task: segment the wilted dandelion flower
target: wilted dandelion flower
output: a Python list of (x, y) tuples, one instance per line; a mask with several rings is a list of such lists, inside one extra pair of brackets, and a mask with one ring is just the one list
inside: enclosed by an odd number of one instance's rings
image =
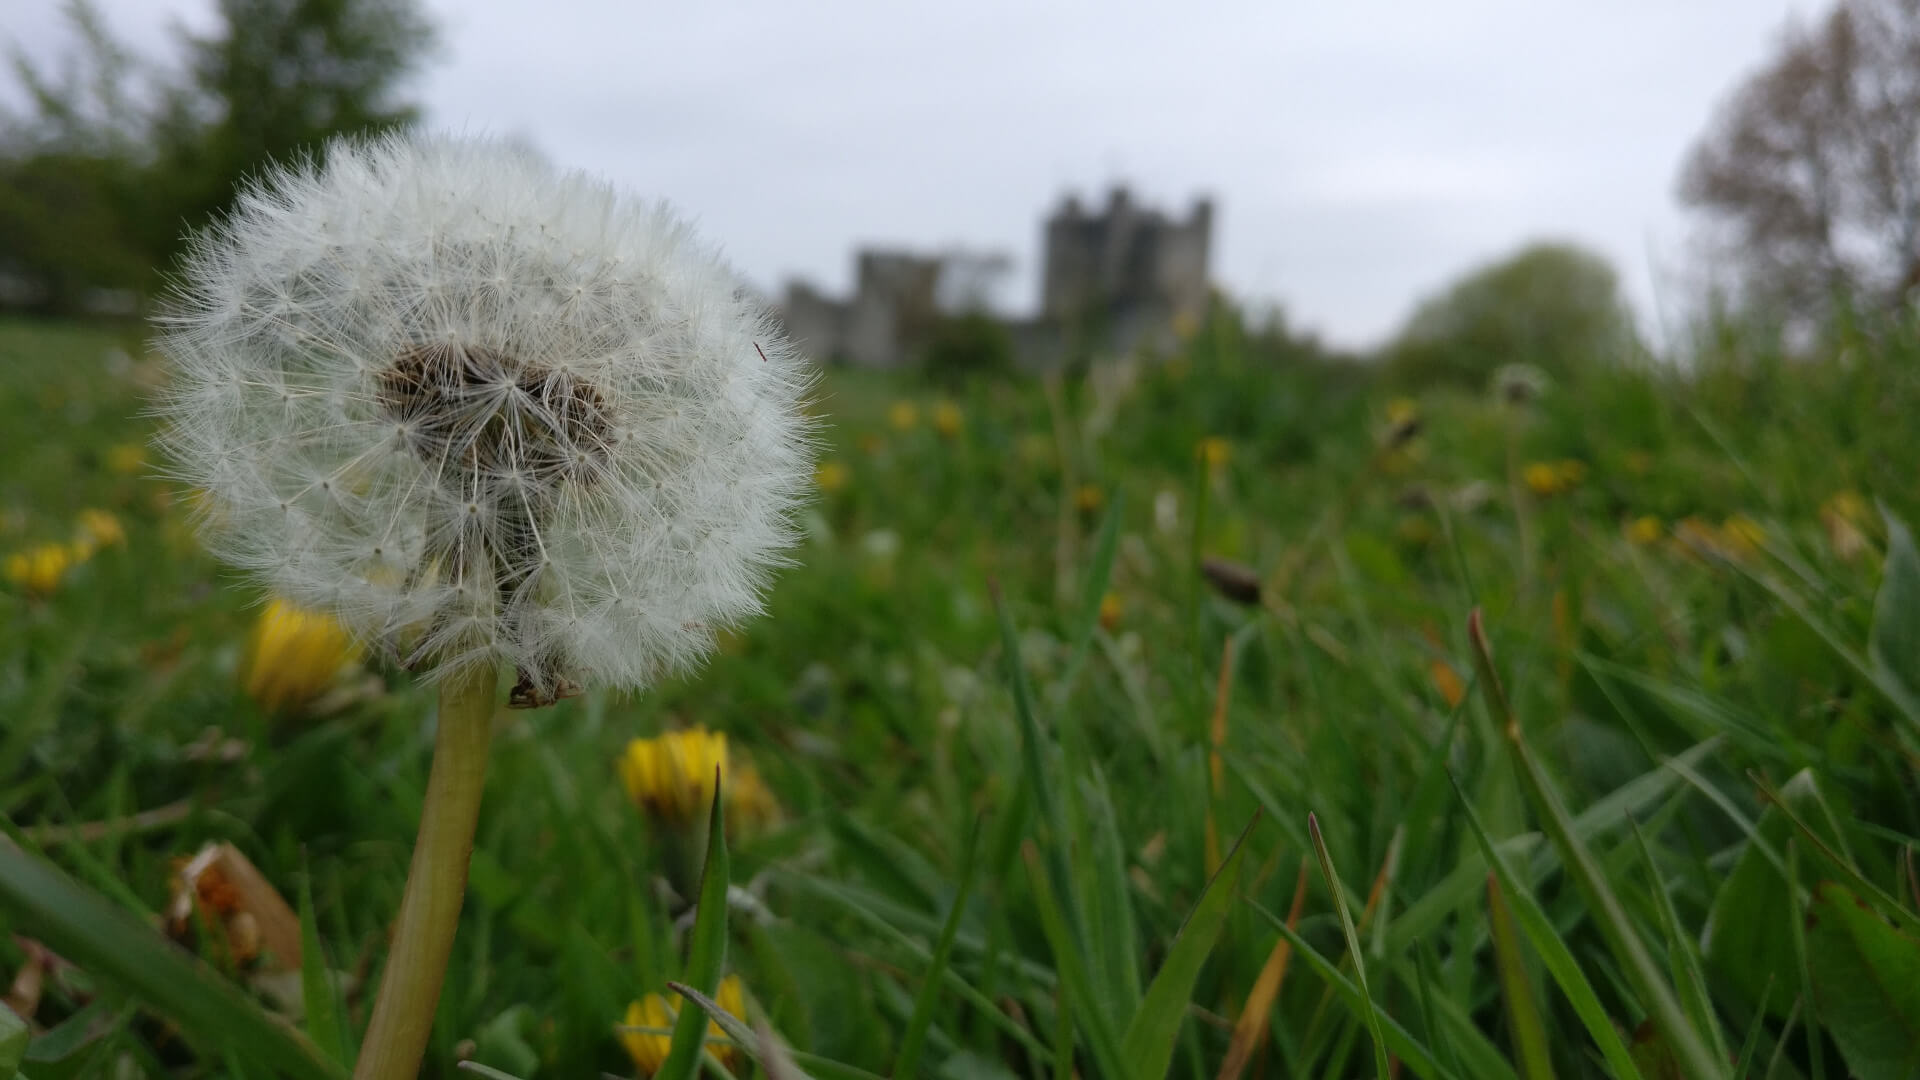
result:
[(963, 428), (964, 418), (958, 406), (951, 402), (943, 400), (937, 403), (932, 410), (931, 423), (936, 432), (943, 438), (952, 439), (958, 436)]
[(888, 419), (892, 427), (902, 432), (909, 431), (917, 426), (919, 419), (919, 409), (913, 401), (903, 399), (894, 402), (889, 408)]
[(646, 812), (665, 822), (682, 826), (704, 820), (714, 798), (716, 777), (725, 777), (729, 768), (726, 734), (697, 727), (669, 732), (656, 737), (630, 740), (619, 763), (620, 778), (629, 798)]
[[(629, 1003), (620, 1034), (621, 1042), (643, 1076), (651, 1077), (662, 1067), (671, 1049), (671, 1031), (678, 1010), (687, 1006), (679, 993), (672, 994), (670, 1004), (668, 997), (655, 993)], [(746, 1019), (745, 997), (742, 983), (738, 975), (723, 976), (713, 997), (716, 1004), (736, 1018)], [(709, 1049), (730, 1068), (736, 1059), (736, 1050), (717, 1023), (710, 1020), (707, 1032)]]
[(1117, 629), (1125, 613), (1124, 601), (1119, 594), (1109, 591), (1102, 595), (1098, 610), (1098, 623), (1104, 629), (1110, 632)]
[(327, 614), (301, 609), (277, 597), (262, 611), (251, 636), (241, 684), (248, 695), (266, 711), (279, 711), (298, 707), (312, 700), (333, 683), (343, 668), (359, 659), (360, 651), (346, 629)]
[(505, 661), (517, 670), (514, 704), (540, 705), (577, 691), (584, 679), (635, 689), (704, 655), (718, 629), (759, 611), (759, 589), (794, 534), (789, 519), (812, 474), (803, 399), (808, 369), (735, 273), (668, 211), (489, 140), (399, 137), (331, 147), (323, 165), (278, 172), (241, 197), (231, 219), (194, 245), (158, 345), (175, 365), (164, 440), (182, 480), (212, 493), (211, 544), (300, 605), (334, 613), (359, 636), (394, 643), (408, 664), (447, 672)]
[(830, 494), (837, 492), (846, 486), (850, 474), (846, 465), (836, 461), (828, 461), (819, 465), (815, 471), (814, 478), (816, 484), (822, 492)]
[(67, 544), (47, 543), (10, 555), (5, 562), (5, 576), (11, 584), (33, 595), (44, 597), (55, 591), (74, 567), (85, 561), (86, 557)]

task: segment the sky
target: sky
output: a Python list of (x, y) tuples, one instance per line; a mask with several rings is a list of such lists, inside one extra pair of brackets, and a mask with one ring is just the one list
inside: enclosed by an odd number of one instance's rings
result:
[[(1201, 194), (1216, 200), (1212, 276), (1228, 292), (1255, 307), (1278, 302), (1292, 323), (1341, 346), (1368, 347), (1390, 335), (1417, 303), (1463, 273), (1537, 238), (1577, 241), (1611, 258), (1650, 333), (1685, 306), (1700, 221), (1677, 202), (1676, 179), (1686, 151), (1741, 79), (1765, 60), (1790, 18), (1813, 19), (1828, 7), (1819, 0), (1257, 0), (1149, 4), (973, 0), (945, 4), (841, 1), (658, 4), (619, 0), (428, 0), (443, 35), (439, 52), (412, 88), (433, 127), (524, 138), (557, 163), (588, 170), (679, 207), (762, 288), (775, 295), (795, 276), (840, 293), (850, 288), (856, 246), (999, 251), (1014, 260), (1000, 300), (1011, 315), (1036, 308), (1041, 219), (1070, 191), (1098, 203), (1115, 183), (1179, 215)], [(209, 27), (212, 0), (96, 0), (122, 38), (156, 60), (176, 54), (169, 26)], [(57, 58), (67, 42), (57, 0), (1, 0), (0, 35), (32, 56)]]

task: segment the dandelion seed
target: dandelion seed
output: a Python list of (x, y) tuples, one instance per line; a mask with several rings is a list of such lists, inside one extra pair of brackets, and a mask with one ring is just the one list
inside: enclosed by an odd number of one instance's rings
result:
[(332, 613), (362, 639), (384, 641), (437, 674), (504, 661), (517, 671), (514, 704), (538, 706), (575, 692), (587, 681), (637, 689), (709, 652), (715, 632), (759, 611), (759, 591), (795, 534), (789, 518), (806, 491), (812, 457), (801, 402), (810, 377), (802, 360), (729, 268), (667, 211), (486, 140), (392, 138), (332, 148), (324, 166), (279, 172), (240, 199), (233, 219), (194, 245), (158, 345), (175, 367), (163, 441), (182, 480), (212, 493), (220, 511), (204, 521), (212, 547), (302, 606)]

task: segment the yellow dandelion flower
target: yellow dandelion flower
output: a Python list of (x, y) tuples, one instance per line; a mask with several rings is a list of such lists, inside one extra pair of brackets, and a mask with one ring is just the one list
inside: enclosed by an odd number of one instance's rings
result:
[(630, 799), (643, 810), (667, 823), (683, 826), (703, 820), (712, 805), (716, 775), (727, 774), (728, 755), (726, 734), (711, 732), (701, 726), (630, 741), (619, 763), (620, 778)]
[(1187, 341), (1191, 339), (1200, 331), (1200, 320), (1189, 311), (1184, 310), (1176, 313), (1172, 321), (1172, 329), (1177, 339), (1181, 341)]
[(261, 708), (274, 712), (291, 710), (308, 703), (333, 684), (343, 667), (358, 661), (362, 652), (343, 626), (328, 615), (299, 608), (278, 597), (268, 604), (255, 625), (242, 674), (243, 689)]
[(1766, 541), (1766, 534), (1763, 528), (1751, 518), (1741, 514), (1736, 514), (1727, 518), (1721, 526), (1720, 533), (1724, 548), (1735, 557), (1749, 557), (1758, 553)]
[(1231, 457), (1231, 445), (1226, 439), (1216, 436), (1211, 436), (1201, 440), (1197, 446), (1196, 452), (1199, 459), (1211, 469), (1217, 471), (1226, 465)]
[(913, 401), (903, 399), (894, 402), (890, 407), (888, 413), (888, 421), (893, 428), (902, 432), (909, 431), (916, 427), (919, 421), (919, 409)]
[(1627, 524), (1624, 531), (1627, 539), (1633, 544), (1642, 546), (1654, 543), (1664, 535), (1664, 526), (1659, 518), (1651, 515), (1644, 515), (1634, 519)]
[(1385, 414), (1389, 425), (1396, 427), (1410, 423), (1418, 418), (1418, 406), (1414, 399), (1407, 397), (1396, 397), (1388, 402), (1385, 408)]
[(1053, 442), (1045, 435), (1038, 433), (1029, 433), (1022, 436), (1018, 443), (1018, 452), (1022, 460), (1031, 465), (1043, 465), (1053, 460), (1055, 449)]
[(1586, 476), (1586, 465), (1576, 460), (1564, 459), (1558, 461), (1529, 463), (1523, 470), (1522, 479), (1529, 490), (1539, 497), (1550, 497), (1568, 492), (1579, 486)]
[(729, 834), (735, 836), (748, 836), (760, 833), (779, 822), (782, 812), (779, 803), (758, 772), (751, 764), (741, 762), (736, 764), (726, 780), (727, 810), (727, 825)]
[(1821, 506), (1820, 517), (1835, 555), (1843, 561), (1852, 561), (1867, 549), (1867, 540), (1863, 527), (1870, 521), (1869, 509), (1865, 501), (1857, 492), (1844, 489), (1831, 497)]
[(1442, 659), (1436, 658), (1429, 661), (1429, 675), (1436, 689), (1449, 708), (1457, 708), (1465, 698), (1466, 690), (1463, 680), (1450, 664)]
[(847, 485), (850, 477), (850, 471), (846, 465), (837, 461), (827, 461), (820, 464), (815, 470), (815, 482), (822, 492), (830, 494), (840, 491)]
[(74, 548), (88, 556), (102, 547), (126, 544), (126, 534), (123, 526), (117, 517), (105, 511), (96, 509), (85, 509), (78, 516)]
[(964, 417), (958, 406), (949, 401), (942, 400), (934, 406), (931, 416), (931, 423), (936, 432), (943, 438), (952, 439), (959, 435), (964, 425)]
[(5, 564), (5, 576), (9, 582), (31, 594), (44, 597), (55, 591), (73, 568), (86, 560), (86, 555), (65, 544), (47, 543), (9, 556)]
[[(677, 1011), (686, 1006), (680, 994), (672, 994), (670, 1004), (668, 997), (655, 993), (629, 1003), (620, 1034), (622, 1043), (642, 1075), (650, 1077), (658, 1072), (671, 1049), (671, 1032)], [(738, 975), (726, 975), (712, 997), (720, 1007), (733, 1016), (745, 1020), (746, 1012), (744, 989)], [(737, 1051), (718, 1024), (710, 1020), (707, 1032), (710, 1050), (730, 1069), (737, 1059)]]
[(1103, 490), (1098, 486), (1090, 483), (1081, 485), (1075, 492), (1074, 501), (1076, 509), (1083, 513), (1093, 513), (1098, 511), (1104, 504), (1105, 499)]
[(1422, 547), (1432, 544), (1437, 538), (1437, 532), (1431, 520), (1424, 514), (1408, 514), (1400, 517), (1396, 523), (1395, 535), (1402, 543), (1414, 547)]
[(116, 475), (127, 476), (137, 475), (145, 471), (147, 467), (146, 447), (139, 443), (122, 443), (109, 448), (105, 457), (105, 462), (109, 471)]
[(1108, 592), (1103, 595), (1100, 603), (1098, 615), (1099, 626), (1110, 632), (1117, 628), (1124, 614), (1125, 608), (1123, 600), (1117, 593)]

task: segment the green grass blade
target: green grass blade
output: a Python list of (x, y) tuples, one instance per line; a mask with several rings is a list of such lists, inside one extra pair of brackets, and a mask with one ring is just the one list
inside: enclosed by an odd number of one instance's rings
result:
[(1711, 1049), (1719, 1060), (1733, 1060), (1717, 1019), (1693, 937), (1684, 931), (1670, 894), (1644, 835), (1637, 823), (1633, 823), (1631, 830), (1653, 886), (1652, 890), (1664, 933), (1668, 939), (1669, 965), (1683, 1004), (1697, 1029), (1708, 1035)]
[(1150, 983), (1121, 1040), (1121, 1051), (1138, 1076), (1159, 1077), (1167, 1075), (1176, 1041), (1202, 967), (1214, 947), (1236, 896), (1247, 839), (1259, 816), (1245, 827), (1178, 933), (1161, 968)]
[(1076, 613), (1070, 636), (1072, 651), (1061, 686), (1070, 690), (1086, 660), (1099, 619), (1101, 604), (1111, 580), (1111, 574), (1116, 555), (1124, 504), (1124, 491), (1116, 490), (1104, 517), (1082, 591), (1079, 609)]
[(1469, 637), (1479, 671), (1481, 692), (1505, 734), (1523, 788), (1547, 832), (1591, 906), (1594, 920), (1628, 979), (1689, 1076), (1710, 1080), (1727, 1076), (1725, 1059), (1716, 1057), (1693, 1026), (1633, 926), (1624, 906), (1612, 889), (1599, 862), (1575, 832), (1574, 823), (1550, 778), (1527, 744), (1495, 670), (1478, 610), (1468, 619)]
[[(725, 964), (730, 869), (725, 837), (723, 776), (717, 776), (707, 829), (707, 841), (696, 915), (692, 929), (684, 982), (708, 995), (718, 988)], [(675, 1024), (669, 1053), (654, 1080), (691, 1080), (700, 1064), (706, 1035), (706, 1018), (699, 1009), (681, 1009)]]
[(1587, 975), (1545, 911), (1496, 847), (1472, 803), (1456, 783), (1455, 787), (1473, 835), (1505, 892), (1505, 896), (1528, 940), (1584, 1024), (1617, 1080), (1640, 1080), (1640, 1073)]
[(302, 874), (298, 899), (301, 940), (301, 988), (307, 1033), (320, 1050), (344, 1065), (351, 1064), (353, 1057), (336, 990), (328, 969), (315, 918), (310, 876)]
[(1331, 892), (1352, 961), (1363, 1005), (1362, 1012), (1373, 1042), (1377, 1074), (1381, 1080), (1389, 1080), (1390, 1070), (1387, 1046), (1381, 1026), (1380, 1017), (1367, 982), (1365, 961), (1356, 929), (1345, 899), (1343, 890), (1321, 833), (1316, 816), (1310, 812), (1308, 818), (1308, 829), (1316, 855)]
[[(1274, 927), (1290, 944), (1293, 950), (1348, 1007), (1356, 1017), (1370, 1008), (1363, 992), (1343, 975), (1336, 964), (1323, 956), (1280, 917), (1250, 898), (1247, 905)], [(1392, 1052), (1412, 1073), (1437, 1080), (1465, 1080), (1459, 1074), (1445, 1067), (1434, 1054), (1390, 1016), (1379, 1016), (1379, 1024)], [(1516, 1080), (1511, 1070), (1476, 1076), (1473, 1080)]]
[(963, 851), (960, 877), (950, 908), (935, 945), (929, 968), (914, 1003), (914, 1008), (902, 1039), (893, 1074), (896, 1080), (910, 1080), (917, 1075), (918, 1063), (932, 1019), (941, 981), (947, 969), (960, 923), (964, 915), (973, 882), (981, 823), (977, 818)]
[(1496, 874), (1490, 874), (1487, 883), (1487, 898), (1497, 975), (1507, 1007), (1509, 1023), (1518, 1052), (1522, 1080), (1553, 1080), (1555, 1075), (1548, 1049), (1548, 1039), (1533, 986), (1527, 976), (1520, 938), (1509, 906), (1504, 897)]
[(1088, 1037), (1089, 1048), (1102, 1076), (1147, 1080), (1147, 1076), (1127, 1068), (1113, 1024), (1113, 1018), (1103, 1013), (1095, 1004), (1098, 1000), (1086, 962), (1071, 934), (1038, 853), (1030, 841), (1024, 851), (1042, 928), (1055, 957), (1063, 1008), (1073, 1009)]
[(346, 1076), (345, 1069), (322, 1054), (304, 1035), (265, 1012), (239, 989), (125, 911), (75, 883), (57, 869), (0, 840), (0, 901), (18, 920), (17, 927), (92, 972), (123, 987), (153, 1009), (175, 1021), (188, 1040), (208, 1049), (223, 1048), (301, 1080), (335, 1080)]

